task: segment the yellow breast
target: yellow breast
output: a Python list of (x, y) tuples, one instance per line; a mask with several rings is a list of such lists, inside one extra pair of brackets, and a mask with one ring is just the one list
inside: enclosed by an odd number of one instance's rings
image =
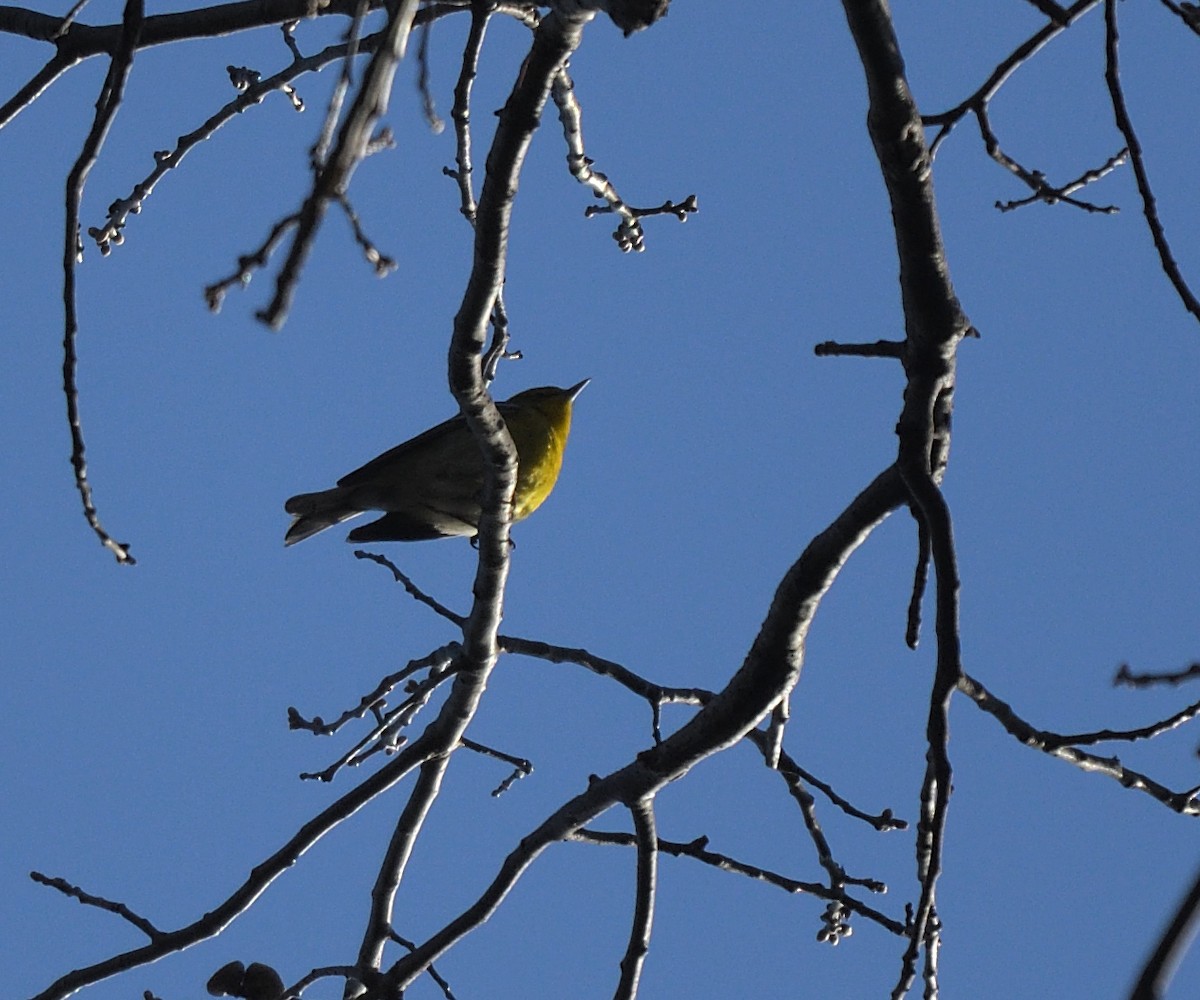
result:
[(523, 407), (512, 415), (505, 414), (507, 424), (517, 449), (519, 462), (517, 482), (514, 497), (514, 520), (524, 519), (534, 512), (552, 492), (560, 472), (571, 419), (571, 403), (568, 398), (539, 400), (537, 405)]

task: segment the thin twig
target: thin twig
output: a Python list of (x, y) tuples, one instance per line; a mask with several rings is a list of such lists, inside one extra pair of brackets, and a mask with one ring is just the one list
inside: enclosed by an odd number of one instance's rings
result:
[(384, 703), (388, 695), (403, 681), (407, 680), (414, 674), (427, 669), (434, 673), (439, 673), (448, 669), (459, 651), (458, 643), (450, 643), (421, 658), (412, 660), (401, 670), (382, 679), (375, 689), (363, 696), (356, 707), (344, 710), (333, 722), (325, 722), (319, 715), (307, 720), (293, 706), (287, 710), (289, 729), (306, 731), (318, 736), (327, 736), (335, 733), (351, 720), (363, 718), (374, 708)]
[(63, 37), (87, 4), (89, 0), (78, 0), (63, 18), (61, 23), (54, 33), (53, 39), (56, 40)]
[(929, 147), (931, 157), (935, 155), (940, 146), (960, 120), (975, 107), (990, 101), (1008, 79), (1021, 65), (1084, 13), (1099, 4), (1102, 0), (1078, 0), (1066, 10), (1066, 21), (1062, 24), (1053, 21), (1042, 28), (1020, 45), (995, 67), (986, 80), (969, 96), (952, 108), (939, 113), (922, 115), (921, 120), (925, 126), (941, 126)]
[(206, 287), (204, 291), (204, 296), (209, 309), (214, 312), (218, 312), (229, 289), (235, 286), (244, 287), (251, 279), (254, 270), (265, 266), (274, 250), (287, 231), (297, 225), (300, 213), (293, 213), (277, 221), (266, 238), (255, 252), (238, 257), (238, 266), (230, 275)]
[(401, 584), (409, 595), (419, 602), (432, 609), (435, 613), (461, 628), (466, 622), (465, 616), (456, 613), (423, 591), (404, 573), (392, 561), (381, 555), (361, 550), (355, 550), (354, 557), (361, 560), (371, 561), (390, 570), (395, 580)]
[(669, 201), (655, 208), (637, 209), (627, 204), (618, 193), (605, 174), (592, 169), (592, 160), (586, 155), (582, 133), (582, 109), (575, 95), (573, 83), (565, 67), (554, 82), (552, 94), (558, 110), (568, 148), (567, 161), (571, 174), (582, 184), (591, 188), (595, 195), (607, 203), (602, 206), (591, 206), (585, 212), (586, 217), (612, 212), (622, 219), (612, 236), (623, 252), (645, 250), (645, 235), (639, 218), (661, 214), (672, 214), (682, 222), (699, 209), (694, 194), (678, 204)]
[(1200, 662), (1196, 662), (1178, 671), (1164, 672), (1148, 672), (1135, 674), (1127, 663), (1120, 666), (1114, 678), (1114, 686), (1146, 687), (1164, 684), (1175, 686), (1200, 676)]
[(533, 772), (533, 764), (527, 759), (518, 757), (463, 737), (460, 741), (460, 745), (467, 750), (511, 764), (514, 768), (513, 772), (500, 783), (491, 793), (491, 797), (498, 797), (506, 792), (517, 781), (527, 776)]
[(443, 172), (456, 181), (460, 192), (460, 212), (474, 228), (476, 205), (472, 184), (473, 166), (470, 104), (473, 87), (478, 73), (479, 60), (488, 24), (495, 5), (489, 0), (474, 0), (471, 8), (472, 16), (471, 25), (463, 51), (461, 66), (455, 89), (451, 117), (454, 123), (456, 139), (456, 169), (444, 168)]
[(302, 73), (314, 70), (339, 57), (342, 46), (331, 46), (322, 52), (292, 64), (268, 79), (247, 80), (239, 89), (239, 94), (192, 131), (179, 137), (173, 150), (157, 152), (154, 156), (155, 167), (147, 176), (134, 185), (129, 195), (114, 201), (108, 209), (108, 217), (103, 227), (89, 227), (88, 234), (99, 246), (103, 254), (107, 255), (113, 245), (121, 245), (124, 240), (123, 231), (130, 215), (140, 214), (146, 201), (164, 175), (179, 167), (193, 148), (209, 139), (221, 128), (242, 114), (247, 108), (260, 104), (269, 92), (289, 90), (291, 80)]
[(421, 28), (417, 56), (418, 73), (417, 78), (417, 87), (422, 99), (422, 105), (427, 124), (434, 135), (439, 135), (444, 131), (445, 123), (437, 113), (435, 100), (430, 85), (430, 74), (428, 54), (431, 35), (432, 22), (427, 20)]
[(359, 54), (361, 29), (368, 7), (368, 0), (358, 0), (354, 8), (351, 23), (347, 30), (341, 69), (327, 108), (320, 132), (310, 151), (310, 167), (316, 172), (324, 166), (330, 144), (339, 119), (345, 96), (352, 82), (354, 58)]
[(115, 541), (103, 527), (93, 501), (85, 454), (86, 450), (81, 421), (77, 380), (78, 357), (76, 343), (79, 330), (76, 297), (76, 267), (82, 253), (80, 242), (80, 208), (87, 176), (96, 162), (110, 127), (120, 107), (126, 82), (131, 69), (144, 18), (143, 0), (127, 0), (123, 16), (123, 30), (96, 105), (96, 114), (80, 153), (67, 178), (63, 266), (64, 335), (63, 384), (72, 443), (71, 461), (86, 520), (101, 543), (112, 552), (121, 565), (134, 565), (137, 561), (129, 554), (129, 545)]
[[(443, 976), (439, 974), (435, 966), (431, 964), (427, 969), (427, 973), (441, 989), (446, 1000), (456, 1000), (448, 982)], [(391, 938), (410, 951), (416, 947), (415, 942), (407, 939), (392, 930)]]
[[(958, 687), (980, 708), (992, 716), (1021, 744), (1065, 761), (1085, 771), (1103, 774), (1118, 782), (1122, 787), (1142, 791), (1169, 808), (1183, 815), (1200, 816), (1200, 801), (1195, 788), (1175, 792), (1145, 775), (1124, 766), (1117, 757), (1104, 758), (1064, 744), (1060, 736), (1036, 728), (1022, 718), (1006, 703), (994, 695), (976, 679), (964, 673)], [(1138, 730), (1125, 734), (1114, 734), (1111, 738), (1137, 738)]]
[(1003, 212), (1008, 212), (1025, 205), (1040, 201), (1050, 204), (1064, 201), (1086, 211), (1107, 214), (1114, 214), (1120, 210), (1115, 206), (1099, 206), (1069, 197), (1072, 193), (1102, 178), (1127, 161), (1128, 150), (1123, 148), (1098, 168), (1091, 168), (1061, 187), (1056, 189), (1045, 184), (1041, 174), (1035, 174), (1041, 181), (1033, 193), (1025, 198), (1002, 203), (997, 200), (996, 207)]
[(904, 341), (879, 340), (872, 343), (843, 343), (832, 341), (822, 342), (814, 346), (814, 354), (819, 357), (845, 356), (872, 357), (898, 359), (903, 357)]
[(94, 895), (60, 878), (47, 876), (35, 871), (30, 873), (30, 880), (57, 890), (65, 895), (76, 899), (83, 905), (97, 908), (117, 915), (145, 934), (150, 941), (157, 941), (163, 936), (163, 932), (153, 925), (150, 921), (129, 909), (125, 904)]
[[(906, 933), (906, 925), (851, 897), (835, 898), (823, 884), (799, 881), (769, 870), (737, 860), (729, 856), (708, 850), (708, 841), (705, 836), (687, 843), (658, 839), (657, 850), (661, 853), (693, 859), (721, 871), (760, 881), (793, 894), (804, 894), (831, 901), (843, 901), (848, 909), (872, 921), (893, 934), (902, 935)], [(582, 827), (565, 839), (570, 841), (603, 845), (637, 847), (636, 837), (630, 833), (600, 831)]]
[(1105, 0), (1106, 54), (1105, 76), (1117, 126), (1124, 137), (1133, 168), (1139, 193), (1142, 199), (1144, 214), (1163, 269), (1184, 306), (1196, 319), (1200, 321), (1200, 304), (1184, 278), (1168, 244), (1146, 168), (1141, 146), (1125, 103), (1118, 62), (1117, 0)]
[(996, 202), (996, 207), (1002, 211), (1009, 211), (1026, 204), (1038, 201), (1051, 205), (1065, 203), (1092, 213), (1115, 214), (1119, 209), (1114, 205), (1102, 206), (1070, 197), (1071, 192), (1105, 176), (1124, 161), (1125, 150), (1108, 160), (1102, 168), (1087, 171), (1079, 178), (1061, 187), (1055, 187), (1047, 183), (1042, 171), (1030, 170), (1008, 155), (1002, 148), (991, 126), (987, 108), (982, 101), (973, 108), (988, 155), (1022, 181), (1034, 193), (1026, 199), (1006, 203)]
[(907, 647), (915, 651), (919, 643), (921, 620), (921, 608), (928, 581), (928, 575), (931, 553), (929, 533), (924, 521), (913, 512), (918, 527), (918, 548), (914, 571), (913, 584), (908, 608), (905, 638)]
[(274, 329), (280, 328), (286, 319), (297, 288), (301, 271), (311, 251), (316, 234), (331, 199), (345, 193), (354, 170), (366, 155), (376, 123), (386, 111), (393, 78), (398, 64), (404, 56), (419, 0), (399, 0), (391, 12), (379, 46), (371, 59), (357, 94), (328, 159), (316, 174), (312, 188), (299, 212), (290, 248), (276, 280), (275, 294), (267, 307), (256, 314), (258, 318)]

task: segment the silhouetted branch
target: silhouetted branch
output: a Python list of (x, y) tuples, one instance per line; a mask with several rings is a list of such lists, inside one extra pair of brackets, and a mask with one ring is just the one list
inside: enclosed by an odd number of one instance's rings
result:
[[(693, 859), (716, 869), (766, 883), (793, 894), (804, 894), (845, 904), (846, 909), (872, 921), (893, 934), (902, 935), (906, 933), (905, 925), (849, 896), (834, 897), (826, 886), (816, 883), (803, 882), (708, 850), (708, 838), (701, 837), (687, 843), (658, 839), (657, 850), (662, 854)], [(583, 828), (570, 835), (567, 839), (576, 842), (606, 845), (634, 847), (637, 843), (634, 835), (628, 833), (599, 831)]]
[(905, 641), (909, 649), (915, 650), (919, 642), (921, 619), (921, 607), (928, 581), (928, 573), (931, 554), (931, 546), (928, 528), (924, 520), (914, 513), (914, 518), (917, 524), (918, 534), (918, 548), (914, 571), (913, 584), (908, 608)]
[(1126, 107), (1119, 74), (1117, 11), (1116, 0), (1105, 0), (1106, 54), (1105, 77), (1117, 126), (1124, 136), (1142, 201), (1144, 214), (1163, 269), (1184, 306), (1196, 319), (1200, 321), (1200, 304), (1184, 278), (1167, 241), (1164, 228), (1158, 214), (1155, 197), (1151, 187), (1140, 143)]
[(879, 340), (872, 343), (842, 343), (834, 341), (822, 342), (814, 346), (814, 354), (819, 357), (845, 356), (872, 357), (898, 359), (903, 356), (904, 341)]
[[(1007, 732), (1023, 745), (1066, 761), (1085, 771), (1103, 774), (1115, 780), (1123, 787), (1144, 792), (1174, 811), (1184, 815), (1200, 815), (1200, 802), (1197, 798), (1198, 787), (1175, 792), (1145, 775), (1124, 766), (1117, 757), (1103, 758), (1068, 745), (1060, 735), (1037, 729), (1016, 714), (1012, 707), (991, 693), (976, 679), (964, 674), (958, 686), (980, 708), (997, 719)], [(1160, 724), (1146, 729), (1111, 733), (1100, 738), (1116, 740), (1146, 738), (1164, 725)], [(1198, 707), (1194, 706), (1186, 711), (1188, 719), (1195, 716)], [(1171, 718), (1165, 728), (1180, 724), (1176, 717)], [(1102, 734), (1085, 734), (1085, 738)]]
[(93, 501), (85, 454), (86, 450), (81, 421), (77, 380), (78, 359), (76, 345), (79, 330), (76, 296), (76, 266), (82, 255), (80, 239), (80, 208), (87, 177), (96, 162), (110, 127), (119, 109), (144, 21), (143, 0), (126, 0), (122, 28), (96, 107), (96, 113), (89, 133), (67, 179), (63, 265), (64, 337), (63, 384), (72, 443), (71, 461), (86, 520), (101, 543), (112, 552), (120, 564), (134, 565), (136, 560), (129, 554), (129, 545), (115, 541), (103, 527)]
[(279, 242), (290, 229), (296, 226), (299, 220), (299, 213), (293, 213), (277, 221), (266, 238), (255, 252), (238, 257), (237, 268), (227, 277), (207, 286), (204, 290), (204, 296), (209, 309), (214, 312), (219, 312), (229, 289), (233, 287), (244, 287), (251, 280), (254, 270), (265, 267)]
[(1075, 180), (1061, 187), (1055, 187), (1047, 183), (1042, 172), (1028, 169), (1004, 152), (991, 126), (986, 106), (982, 102), (973, 108), (986, 149), (991, 158), (1019, 178), (1034, 193), (1026, 199), (1006, 203), (996, 202), (996, 207), (1002, 211), (1008, 211), (1038, 201), (1051, 205), (1062, 202), (1089, 212), (1104, 214), (1115, 214), (1119, 209), (1115, 206), (1100, 206), (1070, 197), (1071, 193), (1105, 176), (1123, 162), (1127, 151), (1123, 150), (1111, 158), (1100, 168), (1087, 171)]
[(135, 185), (128, 196), (114, 201), (108, 210), (108, 216), (104, 227), (89, 227), (88, 234), (107, 255), (112, 245), (120, 245), (124, 242), (123, 230), (130, 214), (139, 214), (158, 183), (168, 172), (180, 166), (190, 150), (210, 138), (223, 126), (233, 120), (249, 107), (259, 104), (271, 91), (284, 91), (299, 74), (317, 69), (344, 55), (346, 45), (335, 45), (305, 59), (298, 60), (271, 77), (252, 81), (239, 88), (239, 95), (225, 105), (194, 130), (180, 137), (172, 151), (155, 152), (155, 167), (147, 176)]
[(344, 195), (354, 171), (368, 152), (376, 124), (387, 108), (396, 66), (404, 56), (419, 0), (399, 0), (390, 12), (388, 24), (367, 68), (362, 82), (327, 160), (316, 173), (311, 191), (299, 211), (290, 249), (277, 277), (274, 297), (265, 309), (255, 315), (274, 329), (280, 328), (288, 315), (303, 266), (307, 259), (329, 202)]
[(471, 121), (471, 96), (478, 69), (479, 60), (489, 20), (493, 11), (493, 4), (485, 0), (476, 0), (472, 5), (472, 19), (468, 37), (464, 46), (460, 71), (455, 88), (451, 117), (455, 127), (456, 143), (456, 169), (443, 168), (443, 173), (456, 181), (460, 192), (460, 212), (473, 227), (475, 222), (476, 204), (472, 184), (473, 171)]
[(1060, 202), (1064, 202), (1089, 212), (1105, 214), (1114, 214), (1120, 210), (1115, 206), (1100, 206), (1070, 197), (1074, 192), (1102, 178), (1118, 167), (1124, 164), (1128, 156), (1128, 150), (1123, 148), (1098, 168), (1090, 169), (1064, 185), (1058, 188), (1047, 185), (1042, 174), (1038, 172), (1032, 173), (1034, 193), (1025, 198), (1002, 203), (997, 201), (996, 206), (1002, 213), (1040, 201), (1051, 205)]
[(32, 103), (60, 76), (75, 65), (79, 61), (58, 52), (11, 98), (0, 107), (0, 130), (10, 122), (19, 112)]
[[(455, 1000), (455, 996), (452, 991), (447, 980), (437, 972), (435, 967), (432, 964), (426, 971), (433, 980), (442, 989), (444, 997), (448, 1000)], [(411, 951), (416, 946), (414, 942), (405, 938), (398, 934), (393, 930), (391, 933), (391, 939)]]
[(531, 761), (508, 754), (496, 749), (463, 737), (459, 743), (464, 749), (511, 764), (514, 768), (513, 772), (500, 783), (491, 793), (491, 797), (498, 797), (503, 794), (518, 780), (532, 774), (533, 768)]
[(1200, 36), (1200, 5), (1190, 2), (1179, 4), (1169, 0), (1161, 0), (1164, 6), (1181, 19), (1186, 26), (1195, 34)]
[(82, 904), (116, 914), (146, 935), (152, 941), (159, 940), (164, 934), (147, 919), (135, 913), (125, 904), (94, 895), (60, 878), (47, 876), (35, 871), (30, 873), (30, 880), (57, 890), (65, 895), (78, 900)]
[(1200, 661), (1178, 671), (1134, 674), (1129, 664), (1121, 664), (1114, 678), (1114, 686), (1146, 687), (1164, 684), (1175, 686), (1200, 676)]
[(1172, 919), (1165, 929), (1130, 995), (1130, 1000), (1161, 1000), (1166, 997), (1168, 989), (1180, 962), (1193, 941), (1200, 921), (1200, 874), (1198, 874), (1182, 900)]
[(934, 157), (941, 144), (961, 119), (976, 108), (986, 106), (1015, 70), (1083, 14), (1099, 4), (1102, 0), (1078, 0), (1065, 10), (1065, 21), (1055, 20), (1041, 28), (999, 63), (980, 87), (956, 106), (940, 113), (923, 115), (921, 120), (925, 126), (941, 126), (930, 144), (930, 155)]
[(767, 616), (743, 664), (727, 686), (682, 727), (611, 774), (595, 778), (585, 791), (567, 801), (524, 836), (503, 862), (493, 880), (471, 905), (390, 970), (383, 988), (367, 994), (374, 1000), (406, 987), (420, 971), (490, 917), (524, 873), (550, 844), (566, 839), (612, 807), (647, 798), (686, 773), (701, 760), (737, 742), (762, 721), (782, 695), (793, 688), (802, 667), (804, 641), (818, 605), (844, 562), (880, 521), (903, 500), (903, 486), (894, 468), (878, 476), (826, 529), (816, 536), (781, 581)]

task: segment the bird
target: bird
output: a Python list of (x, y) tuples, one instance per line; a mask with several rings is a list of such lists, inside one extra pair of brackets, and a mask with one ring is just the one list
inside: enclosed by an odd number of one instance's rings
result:
[[(478, 534), (485, 474), (483, 456), (461, 413), (396, 446), (342, 477), (334, 488), (293, 496), (285, 502), (285, 511), (294, 517), (283, 542), (287, 547), (367, 511), (383, 511), (385, 516), (350, 531), (347, 542), (415, 541)], [(586, 379), (568, 388), (544, 387), (528, 389), (497, 405), (517, 449), (518, 473), (514, 492), (512, 521), (520, 521), (532, 514), (548, 498), (559, 476), (572, 416), (573, 402), (590, 380)]]

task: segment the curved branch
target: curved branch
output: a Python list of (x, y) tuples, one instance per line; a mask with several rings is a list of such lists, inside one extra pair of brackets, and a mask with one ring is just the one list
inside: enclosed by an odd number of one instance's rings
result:
[(122, 33), (96, 105), (96, 114), (80, 153), (67, 178), (63, 265), (64, 333), (62, 374), (72, 446), (71, 458), (76, 486), (87, 522), (101, 543), (112, 552), (120, 564), (135, 565), (127, 545), (115, 541), (101, 525), (87, 474), (86, 450), (81, 421), (77, 380), (78, 359), (76, 347), (79, 326), (76, 307), (76, 266), (82, 254), (80, 239), (80, 208), (87, 177), (95, 163), (120, 106), (144, 21), (143, 0), (127, 0), (123, 18)]
[(1200, 321), (1200, 303), (1185, 280), (1170, 248), (1156, 205), (1156, 200), (1148, 177), (1141, 146), (1126, 106), (1119, 75), (1117, 13), (1115, 0), (1105, 0), (1106, 52), (1106, 65), (1105, 76), (1117, 126), (1124, 136), (1143, 206), (1143, 210), (1162, 268), (1187, 311)]

